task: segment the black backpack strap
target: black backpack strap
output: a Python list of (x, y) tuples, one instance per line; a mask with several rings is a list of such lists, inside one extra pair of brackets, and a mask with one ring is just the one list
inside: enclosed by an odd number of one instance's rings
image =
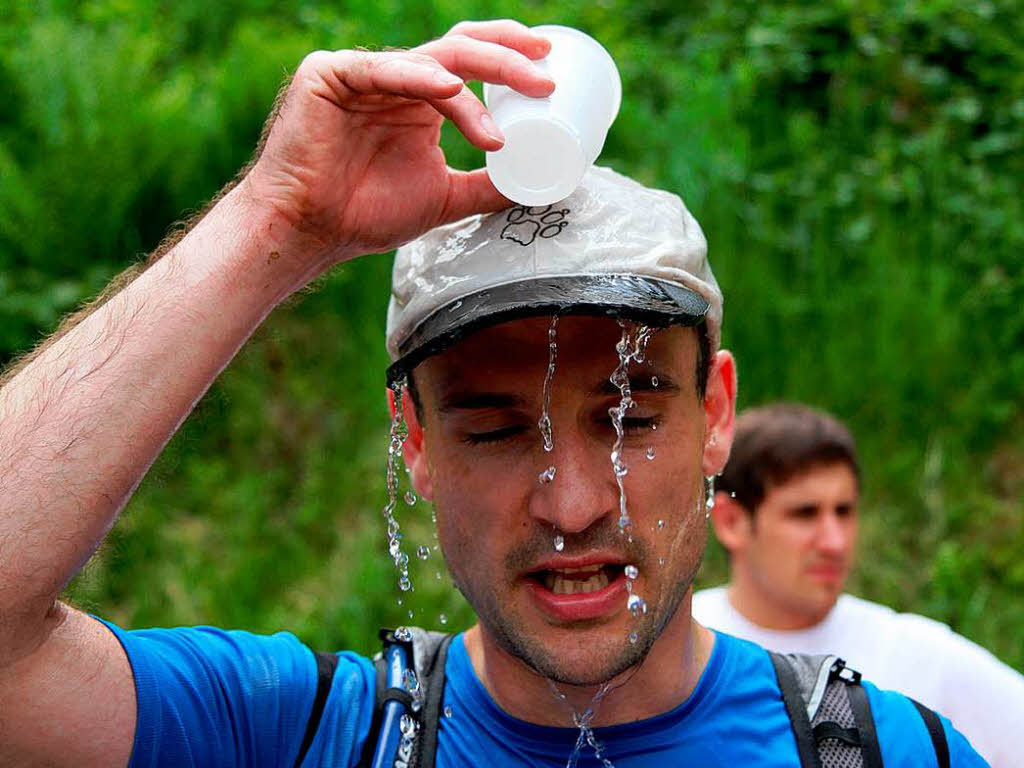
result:
[(781, 654), (769, 652), (783, 700), (796, 741), (797, 750), (802, 768), (822, 768), (807, 711), (807, 705), (796, 674), (787, 657)]
[(338, 662), (337, 654), (316, 652), (315, 656), (317, 667), (317, 688), (305, 731), (298, 754), (294, 763), (295, 768), (300, 767), (311, 745), (319, 726)]
[(937, 759), (939, 768), (950, 768), (950, 754), (945, 732), (939, 717), (934, 711), (924, 706), (914, 699), (910, 699), (923, 720), (931, 738)]
[(883, 768), (882, 760), (873, 718), (865, 690), (860, 683), (859, 678), (846, 686), (850, 704), (861, 740), (861, 751), (863, 762), (863, 768)]
[(376, 675), (376, 684), (373, 715), (367, 737), (364, 743), (360, 758), (356, 768), (370, 768), (376, 747), (381, 724), (385, 695), (387, 687), (386, 682), (386, 663), (382, 655), (378, 654), (374, 659)]
[(422, 722), (419, 756), (419, 768), (434, 768), (436, 755), (437, 737), (445, 684), (445, 666), (448, 650), (454, 635), (449, 634), (443, 637), (438, 646), (429, 667), (426, 693), (421, 714)]

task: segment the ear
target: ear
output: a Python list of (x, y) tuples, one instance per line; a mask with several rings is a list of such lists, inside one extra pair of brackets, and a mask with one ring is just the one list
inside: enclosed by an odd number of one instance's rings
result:
[(711, 511), (711, 520), (715, 535), (732, 557), (743, 551), (751, 535), (752, 528), (750, 515), (744, 507), (727, 493), (720, 491), (715, 495), (715, 504)]
[(730, 352), (722, 350), (717, 352), (712, 359), (704, 399), (705, 423), (705, 438), (702, 467), (704, 476), (716, 475), (720, 473), (727, 462), (733, 438), (737, 389), (737, 377), (735, 361)]
[[(407, 393), (402, 399), (403, 416), (407, 430), (407, 436), (403, 444), (403, 455), (405, 464), (409, 469), (411, 483), (418, 494), (427, 501), (433, 501), (432, 480), (426, 455), (423, 430), (417, 416), (415, 407)], [(395, 415), (395, 399), (394, 392), (388, 389), (388, 398), (389, 412), (393, 420)]]

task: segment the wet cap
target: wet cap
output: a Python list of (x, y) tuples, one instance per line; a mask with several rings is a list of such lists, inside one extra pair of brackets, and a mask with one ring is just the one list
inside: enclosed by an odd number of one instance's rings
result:
[(388, 383), (399, 380), (424, 359), (443, 350), (476, 330), (514, 319), (550, 314), (612, 316), (655, 326), (694, 326), (706, 321), (712, 352), (719, 347), (723, 298), (707, 259), (707, 244), (699, 225), (677, 195), (646, 187), (607, 168), (592, 167), (574, 193), (557, 204), (534, 207), (515, 206), (498, 213), (475, 216), (437, 228), (398, 249), (393, 268), (392, 291), (387, 320), (387, 347), (394, 364), (388, 370)]

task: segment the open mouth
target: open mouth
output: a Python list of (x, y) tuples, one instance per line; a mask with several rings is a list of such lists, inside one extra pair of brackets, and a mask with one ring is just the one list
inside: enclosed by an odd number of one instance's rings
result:
[(548, 591), (556, 595), (567, 595), (595, 593), (606, 588), (623, 575), (624, 565), (604, 563), (575, 567), (566, 567), (554, 569), (545, 569), (530, 573), (528, 577)]

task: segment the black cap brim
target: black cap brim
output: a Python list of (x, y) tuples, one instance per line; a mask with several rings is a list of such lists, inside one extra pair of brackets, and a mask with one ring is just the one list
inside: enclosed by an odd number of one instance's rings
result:
[(508, 283), (484, 289), (452, 301), (436, 310), (420, 323), (401, 345), (399, 358), (387, 370), (388, 387), (402, 380), (423, 360), (448, 348), (476, 331), (513, 320), (545, 315), (570, 315), (609, 316), (633, 321), (654, 327), (681, 326), (698, 326), (705, 318), (710, 305), (705, 298), (683, 285), (658, 278), (615, 274), (585, 275), (536, 278)]

